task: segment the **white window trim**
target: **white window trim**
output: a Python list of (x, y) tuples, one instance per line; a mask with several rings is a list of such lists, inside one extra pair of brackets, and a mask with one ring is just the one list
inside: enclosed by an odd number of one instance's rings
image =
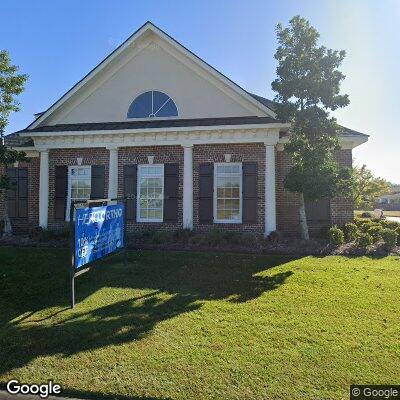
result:
[[(242, 167), (242, 163), (230, 163), (224, 162), (226, 163), (214, 163), (213, 189), (213, 220), (215, 223), (234, 224), (242, 224), (242, 214), (243, 192), (242, 194), (243, 188), (243, 180)], [(217, 188), (216, 184), (217, 180), (217, 167), (226, 165), (229, 165), (231, 166), (238, 165), (240, 170), (240, 187), (239, 194), (240, 192), (239, 215), (239, 219), (234, 220), (228, 219), (217, 219)]]
[(66, 210), (65, 221), (70, 222), (71, 199), (71, 187), (72, 183), (71, 174), (71, 169), (74, 168), (88, 168), (90, 172), (89, 176), (91, 180), (91, 173), (92, 173), (90, 165), (71, 165), (73, 166), (68, 166), (68, 175), (67, 194), (67, 199)]
[[(137, 222), (144, 223), (158, 223), (163, 222), (164, 214), (163, 215), (164, 209), (164, 174), (164, 164), (140, 164), (139, 166), (138, 164), (137, 183), (137, 193), (136, 214), (137, 212), (136, 218)], [(141, 173), (141, 169), (144, 167), (148, 167), (150, 166), (155, 166), (162, 167), (162, 207), (161, 212), (162, 210), (162, 216), (160, 219), (154, 218), (151, 219), (147, 218), (141, 218), (140, 215), (140, 187)]]

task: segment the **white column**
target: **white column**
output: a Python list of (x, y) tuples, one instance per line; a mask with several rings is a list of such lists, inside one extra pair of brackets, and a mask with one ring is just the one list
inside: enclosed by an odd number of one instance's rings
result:
[(47, 149), (40, 151), (40, 166), (39, 189), (39, 226), (47, 230), (48, 222), (48, 218), (49, 196), (49, 153)]
[(109, 153), (109, 168), (108, 191), (108, 198), (117, 198), (118, 194), (118, 147), (108, 147)]
[(266, 150), (265, 155), (266, 159), (265, 160), (265, 236), (268, 236), (272, 231), (276, 230), (276, 199), (275, 176), (275, 171), (276, 167), (275, 158), (275, 145), (266, 144), (265, 147)]
[(183, 229), (193, 229), (193, 145), (183, 145), (184, 151), (184, 162), (183, 185)]

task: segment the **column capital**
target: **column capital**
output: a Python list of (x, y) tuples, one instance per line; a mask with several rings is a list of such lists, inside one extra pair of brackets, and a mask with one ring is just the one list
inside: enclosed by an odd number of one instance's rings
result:
[(48, 153), (49, 151), (50, 150), (46, 147), (36, 147), (36, 150), (40, 153)]
[(185, 143), (180, 145), (182, 146), (180, 147), (187, 148), (193, 148), (194, 144), (192, 143)]
[(107, 150), (112, 151), (118, 151), (119, 147), (118, 145), (107, 145), (106, 148)]

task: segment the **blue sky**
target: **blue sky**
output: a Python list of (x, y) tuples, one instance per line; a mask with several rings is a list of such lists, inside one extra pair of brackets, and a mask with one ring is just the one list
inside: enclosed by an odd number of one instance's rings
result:
[(275, 27), (277, 22), (287, 23), (293, 15), (299, 14), (309, 19), (321, 34), (321, 43), (331, 48), (347, 50), (347, 56), (342, 69), (347, 77), (342, 90), (350, 95), (351, 106), (336, 113), (339, 123), (371, 135), (369, 142), (354, 150), (356, 164), (366, 164), (376, 174), (394, 182), (400, 183), (399, 153), (400, 147), (399, 128), (396, 120), (400, 107), (400, 83), (399, 76), (400, 44), (397, 31), (400, 14), (400, 0), (373, 1), (369, 0), (319, 0), (201, 1), (126, 1), (120, 0), (16, 1), (2, 0), (2, 22), (0, 26), (0, 48), (9, 50), (15, 64), (21, 65), (21, 70), (31, 76), (24, 92), (20, 97), (22, 111), (11, 117), (6, 133), (24, 128), (32, 119), (33, 114), (46, 109), (148, 19), (153, 22), (198, 55), (249, 91), (272, 98), (270, 83), (274, 79), (276, 65), (273, 57), (276, 47)]

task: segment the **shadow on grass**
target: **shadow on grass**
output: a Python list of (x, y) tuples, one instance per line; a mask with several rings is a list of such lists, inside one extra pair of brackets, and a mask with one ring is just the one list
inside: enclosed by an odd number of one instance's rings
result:
[[(151, 332), (157, 323), (173, 318), (178, 315), (200, 309), (205, 301), (224, 300), (233, 303), (241, 303), (257, 298), (265, 292), (279, 288), (293, 272), (289, 271), (266, 275), (261, 272), (292, 260), (287, 257), (225, 254), (130, 252), (127, 267), (123, 266), (121, 259), (117, 256), (77, 280), (77, 302), (85, 301), (72, 311), (68, 311), (68, 264), (64, 254), (60, 254), (58, 263), (42, 254), (36, 268), (26, 266), (23, 254), (13, 261), (13, 271), (4, 271), (5, 277), (0, 286), (5, 295), (0, 301), (1, 324), (0, 329), (0, 374), (25, 365), (37, 357), (59, 354), (64, 358), (83, 351), (140, 340)], [(147, 293), (129, 299), (108, 303), (102, 297), (99, 303), (106, 305), (92, 306), (96, 298), (90, 297), (104, 287), (132, 289)], [(40, 311), (37, 319), (34, 314)]]

